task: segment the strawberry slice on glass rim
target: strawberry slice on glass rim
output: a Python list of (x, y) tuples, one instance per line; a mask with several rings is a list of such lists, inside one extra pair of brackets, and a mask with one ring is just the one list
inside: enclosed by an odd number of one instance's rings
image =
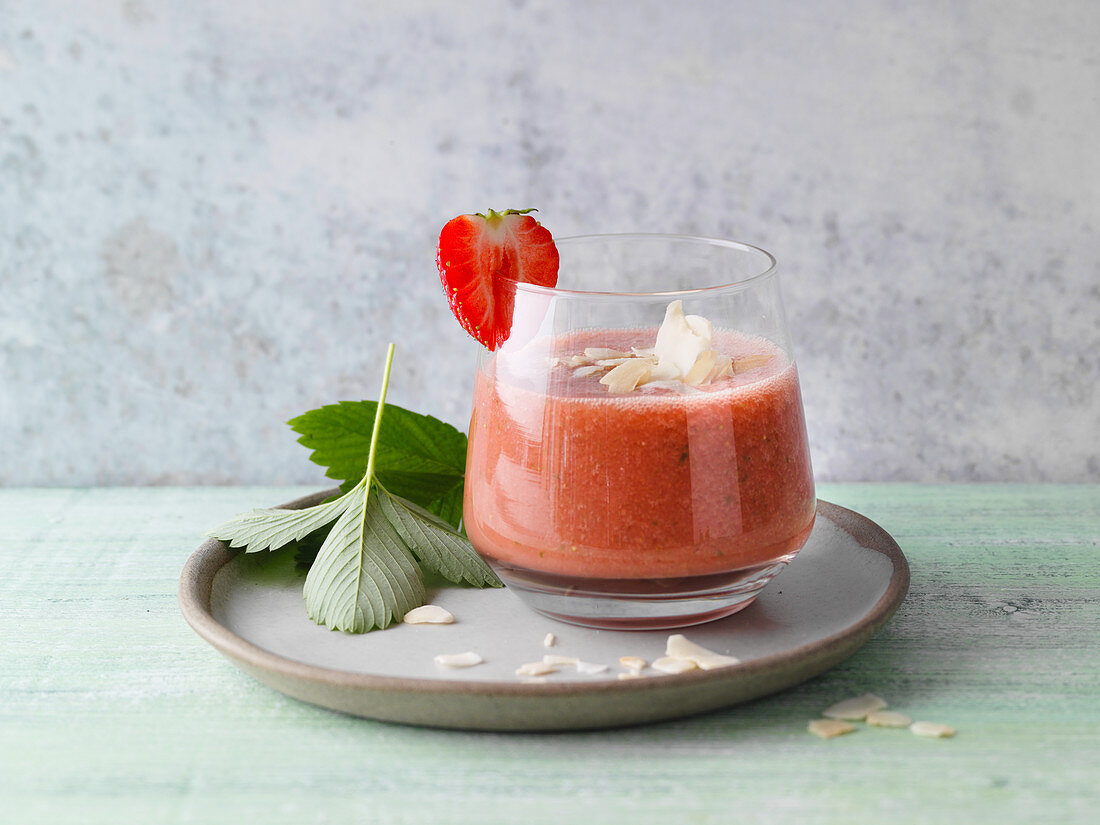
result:
[(465, 330), (489, 350), (494, 351), (508, 339), (511, 329), (516, 282), (552, 287), (557, 284), (559, 256), (551, 233), (530, 215), (535, 209), (496, 211), (491, 209), (484, 213), (461, 215), (448, 222), (441, 231), (437, 249), (437, 267), (453, 313)]

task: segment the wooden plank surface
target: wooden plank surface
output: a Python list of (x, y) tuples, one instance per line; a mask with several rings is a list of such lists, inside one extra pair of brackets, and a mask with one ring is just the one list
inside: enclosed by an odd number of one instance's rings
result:
[[(299, 488), (0, 489), (0, 822), (297, 823), (661, 822), (746, 823), (1091, 822), (1100, 805), (1100, 486), (942, 486), (833, 484), (820, 487), (821, 497), (864, 513), (894, 535), (913, 565), (911, 594), (894, 618), (859, 654), (827, 674), (785, 693), (711, 715), (629, 730), (550, 735), (478, 734), (416, 729), (354, 719), (298, 703), (242, 675), (186, 627), (175, 604), (178, 573), (206, 529), (242, 509), (279, 503), (309, 491)], [(805, 724), (832, 701), (871, 689), (911, 716), (953, 724), (960, 733), (952, 740), (924, 740), (903, 731), (865, 729), (828, 742), (808, 735)]]

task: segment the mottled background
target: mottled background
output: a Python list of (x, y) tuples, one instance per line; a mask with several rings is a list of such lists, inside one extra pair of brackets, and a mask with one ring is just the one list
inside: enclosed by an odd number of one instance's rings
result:
[(475, 346), (450, 318), (434, 269), (434, 238), (446, 218), (487, 207), (536, 206), (554, 234), (656, 230), (733, 237), (765, 246), (779, 256), (800, 361), (816, 472), (821, 479), (1100, 481), (1100, 239), (1100, 4), (1093, 2), (569, 2), (214, 0), (0, 0), (0, 485), (312, 483), (322, 478), (283, 421), (322, 403), (375, 396), (385, 342), (400, 342), (390, 399), (465, 427)]

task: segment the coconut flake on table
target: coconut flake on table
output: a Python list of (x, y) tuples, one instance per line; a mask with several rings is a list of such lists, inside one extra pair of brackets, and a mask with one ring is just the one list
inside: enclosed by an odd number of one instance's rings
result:
[(808, 725), (808, 731), (813, 734), (821, 738), (827, 739), (853, 732), (856, 730), (855, 726), (849, 722), (835, 719), (817, 719), (811, 721)]
[(874, 727), (897, 728), (907, 728), (913, 724), (913, 720), (908, 716), (899, 712), (888, 710), (876, 710), (871, 712), (867, 715), (865, 720), (867, 724)]
[(827, 718), (850, 721), (862, 721), (872, 712), (887, 708), (887, 702), (879, 696), (869, 693), (865, 694), (835, 703), (823, 711), (822, 715)]
[(909, 730), (916, 735), (929, 738), (949, 738), (954, 736), (956, 732), (954, 728), (948, 725), (924, 721), (918, 721), (909, 726)]

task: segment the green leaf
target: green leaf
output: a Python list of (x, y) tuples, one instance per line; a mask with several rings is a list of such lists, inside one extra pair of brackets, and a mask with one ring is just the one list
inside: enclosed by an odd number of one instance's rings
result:
[[(246, 512), (212, 530), (209, 534), (252, 553), (286, 546), (300, 566), (310, 566), (303, 590), (307, 613), (314, 621), (337, 630), (357, 633), (390, 625), (426, 599), (422, 569), (457, 583), (467, 582), (479, 586), (503, 586), (457, 528), (461, 519), (466, 436), (428, 416), (420, 416), (385, 404), (393, 354), (392, 344), (388, 351), (379, 401), (323, 409), (351, 412), (353, 417), (371, 409), (373, 417), (359, 481), (337, 498), (303, 510), (269, 509)], [(407, 491), (424, 501), (425, 505), (389, 492), (380, 479), (390, 478), (398, 490)], [(401, 446), (382, 443), (385, 431)], [(386, 428), (391, 415), (398, 419), (396, 427)], [(340, 458), (337, 466), (350, 467), (350, 459)]]
[(396, 531), (381, 512), (378, 491), (367, 491), (364, 485), (356, 488), (350, 505), (331, 530), (307, 576), (303, 593), (308, 614), (312, 620), (335, 630), (357, 633), (387, 626), (403, 617), (405, 613), (424, 602), (425, 592), (416, 561)]
[[(431, 416), (415, 413), (395, 405), (388, 405), (375, 445), (374, 474), (383, 484), (396, 493), (440, 514), (456, 528), (460, 522), (461, 508), (455, 509), (456, 489), (461, 490), (465, 471), (467, 439), (459, 430)], [(342, 482), (341, 489), (348, 490), (365, 475), (377, 403), (370, 401), (345, 401), (310, 411), (289, 421), (289, 425), (300, 434), (299, 442), (311, 450), (311, 460), (326, 468), (326, 475)]]
[(503, 587), (501, 581), (474, 549), (468, 540), (443, 520), (412, 502), (391, 494), (378, 483), (376, 489), (383, 513), (411, 551), (424, 567), (441, 575), (455, 583), (467, 582), (476, 586)]
[(464, 483), (460, 483), (456, 486), (445, 496), (431, 503), (425, 509), (444, 520), (451, 527), (465, 534), (461, 527), (461, 520), (463, 511)]
[(294, 541), (300, 540), (332, 521), (348, 508), (350, 492), (337, 499), (314, 507), (300, 510), (290, 510), (275, 508), (254, 510), (240, 514), (210, 531), (206, 535), (226, 542), (231, 547), (246, 547), (246, 552), (251, 553), (276, 549)]
[(379, 490), (372, 488), (377, 447), (386, 408), (385, 404), (393, 353), (392, 343), (388, 351), (379, 400), (377, 404), (363, 479), (347, 494), (348, 504), (325, 540), (307, 576), (303, 592), (308, 615), (316, 622), (336, 630), (359, 633), (375, 628), (383, 628), (402, 618), (405, 613), (424, 602), (425, 592), (416, 560), (381, 510)]
[(317, 556), (331, 529), (331, 525), (325, 525), (302, 538), (291, 542), (286, 546), (286, 550), (293, 554), (296, 566), (303, 570), (308, 570)]

